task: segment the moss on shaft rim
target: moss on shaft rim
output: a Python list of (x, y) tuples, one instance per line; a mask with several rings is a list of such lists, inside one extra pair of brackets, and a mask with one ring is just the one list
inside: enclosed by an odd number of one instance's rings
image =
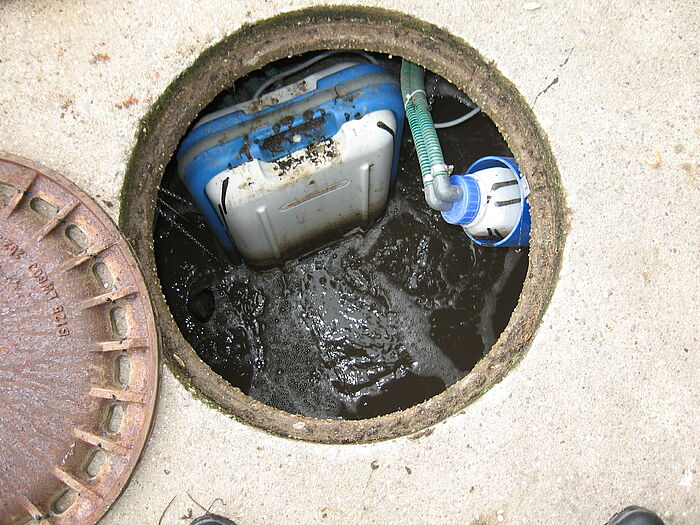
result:
[[(183, 71), (155, 102), (141, 121), (127, 169), (121, 197), (120, 225), (140, 260), (157, 314), (166, 363), (179, 380), (205, 402), (246, 423), (286, 437), (326, 443), (352, 443), (384, 440), (419, 431), (457, 412), (491, 388), (522, 358), (544, 313), (556, 283), (564, 241), (565, 208), (557, 167), (547, 140), (530, 107), (511, 82), (469, 45), (443, 30), (399, 12), (364, 7), (324, 6), (289, 12), (242, 28), (204, 51), (189, 68)], [(328, 48), (362, 49), (402, 56), (445, 77), (467, 93), (497, 125), (530, 182), (533, 226), (528, 273), (519, 302), (509, 323), (487, 356), (464, 378), (430, 400), (403, 411), (367, 420), (347, 421), (317, 419), (290, 414), (265, 405), (249, 397), (214, 373), (198, 356), (182, 336), (165, 302), (156, 270), (152, 236), (157, 192), (164, 170), (185, 131), (203, 107), (226, 86), (250, 72), (287, 55)]]

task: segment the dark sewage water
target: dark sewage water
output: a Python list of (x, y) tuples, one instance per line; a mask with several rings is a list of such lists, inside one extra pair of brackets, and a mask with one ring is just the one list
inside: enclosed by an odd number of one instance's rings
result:
[[(239, 261), (229, 261), (220, 251), (176, 174), (174, 162), (169, 166), (160, 194), (155, 240), (158, 271), (168, 305), (182, 333), (203, 360), (230, 383), (261, 402), (286, 411), (318, 418), (364, 419), (395, 412), (427, 400), (465, 376), (496, 341), (516, 306), (528, 266), (527, 249), (483, 248), (473, 245), (460, 227), (447, 224), (424, 203), (418, 166), (408, 127), (404, 131), (397, 185), (384, 216), (366, 232), (357, 233), (316, 253), (269, 272), (258, 273)], [(481, 114), (463, 124), (440, 132), (445, 158), (462, 174), (475, 159), (488, 154), (511, 155), (493, 123)], [(466, 110), (452, 99), (436, 99), (434, 108), (435, 120), (451, 120)]]

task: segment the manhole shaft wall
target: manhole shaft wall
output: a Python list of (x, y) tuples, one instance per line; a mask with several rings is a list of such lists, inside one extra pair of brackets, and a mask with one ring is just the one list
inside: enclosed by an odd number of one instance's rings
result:
[[(422, 429), (456, 412), (496, 383), (519, 359), (533, 335), (554, 288), (563, 244), (563, 203), (557, 167), (545, 137), (530, 108), (515, 87), (469, 45), (437, 27), (396, 12), (373, 8), (323, 7), (287, 13), (244, 28), (205, 51), (190, 68), (183, 72), (168, 88), (143, 119), (127, 170), (120, 213), (121, 226), (140, 259), (158, 312), (165, 356), (174, 373), (187, 385), (195, 387), (207, 399), (244, 422), (284, 436), (328, 443), (366, 442), (391, 438)], [(490, 352), (465, 378), (430, 400), (404, 411), (372, 419), (356, 421), (321, 420), (294, 415), (264, 405), (247, 396), (216, 374), (201, 360), (180, 333), (160, 289), (153, 248), (153, 230), (157, 192), (165, 169), (186, 129), (204, 107), (224, 88), (248, 73), (283, 57), (321, 49), (360, 49), (405, 57), (445, 77), (467, 93), (497, 125), (531, 184), (532, 232), (529, 270), (518, 305), (508, 325)]]

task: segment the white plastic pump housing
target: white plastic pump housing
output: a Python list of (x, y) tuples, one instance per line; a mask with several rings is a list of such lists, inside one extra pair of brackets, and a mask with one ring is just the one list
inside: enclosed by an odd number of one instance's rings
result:
[(476, 217), (470, 222), (461, 226), (469, 235), (478, 239), (502, 239), (508, 236), (519, 223), (523, 205), (521, 192), (518, 179), (514, 172), (505, 167), (493, 167), (474, 172), (471, 176), (477, 183), (479, 187), (480, 201)]

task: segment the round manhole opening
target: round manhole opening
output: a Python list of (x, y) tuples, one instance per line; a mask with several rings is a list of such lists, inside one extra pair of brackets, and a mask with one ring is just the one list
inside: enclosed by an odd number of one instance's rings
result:
[[(561, 204), (556, 167), (535, 118), (513, 86), (466, 44), (430, 25), (382, 10), (311, 9), (284, 15), (242, 30), (208, 50), (170, 88), (146, 120), (128, 170), (121, 220), (147, 270), (163, 320), (161, 330), (173, 372), (203, 395), (242, 420), (282, 435), (325, 442), (353, 442), (383, 439), (421, 429), (458, 410), (504, 375), (517, 361), (533, 333), (554, 284), (561, 244)], [(532, 226), (530, 250), (473, 247), (460, 228), (445, 224), (423, 201), (410, 133), (405, 129), (395, 190), (385, 214), (369, 229), (271, 272), (259, 273), (220, 251), (176, 174), (175, 153), (197, 118), (212, 112), (223, 98), (235, 97), (247, 83), (253, 93), (266, 84), (261, 70), (274, 82), (279, 73), (306, 64), (318, 50), (362, 50), (368, 60), (381, 62), (389, 71), (401, 56), (435, 73), (429, 80), (467, 95), (486, 114), (442, 134), (443, 146), (462, 170), (482, 155), (514, 156), (529, 180)], [(303, 141), (303, 130), (288, 141)], [(278, 166), (281, 178), (290, 166)]]
[(0, 315), (4, 321), (0, 339), (0, 445), (4, 455), (0, 468), (0, 513), (3, 523), (16, 525), (45, 520), (54, 524), (91, 524), (97, 522), (124, 487), (138, 459), (148, 434), (157, 393), (158, 362), (157, 333), (147, 289), (130, 249), (106, 214), (85, 194), (60, 175), (14, 155), (0, 154)]

